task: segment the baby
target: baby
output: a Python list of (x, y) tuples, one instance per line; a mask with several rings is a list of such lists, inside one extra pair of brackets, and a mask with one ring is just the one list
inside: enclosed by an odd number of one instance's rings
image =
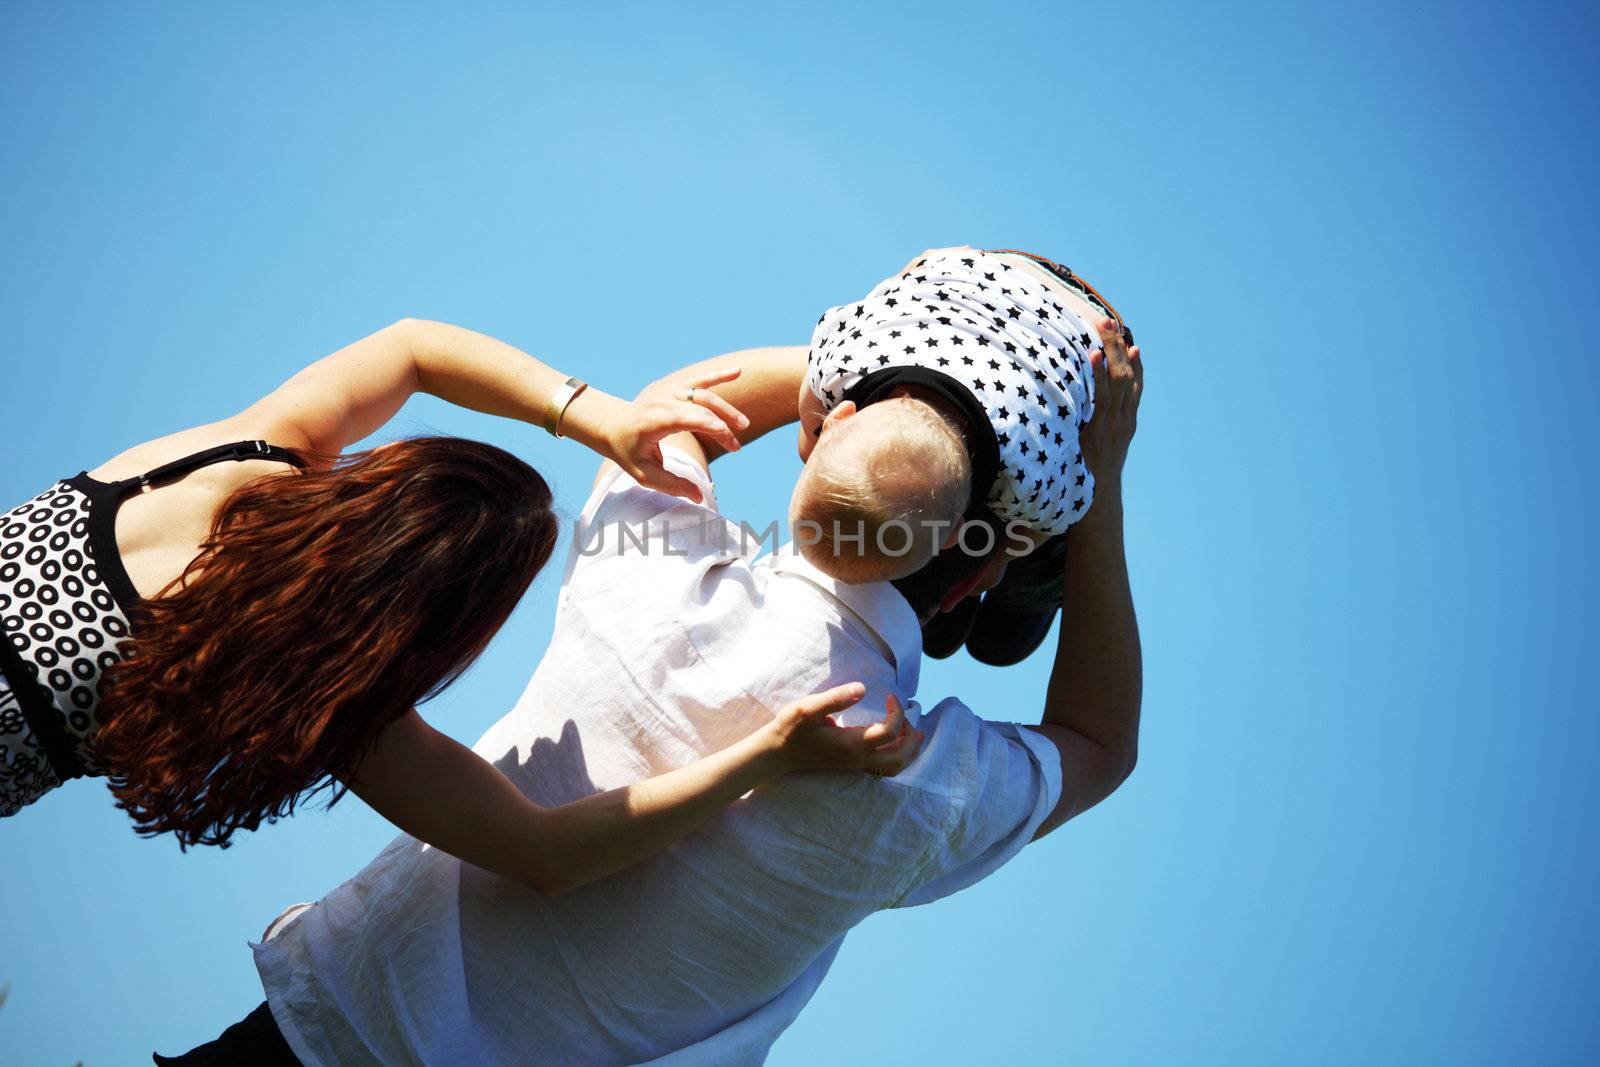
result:
[[(815, 521), (823, 534), (807, 552), (813, 563), (842, 580), (880, 580), (910, 573), (932, 556), (931, 534), (913, 539), (913, 552), (885, 553), (899, 542), (874, 536), (887, 522), (956, 521), (970, 504), (987, 505), (1001, 521), (1040, 540), (1062, 532), (1088, 510), (1094, 485), (1077, 446), (1078, 430), (1093, 412), (1088, 359), (1100, 344), (1080, 312), (1096, 314), (1091, 304), (1042, 264), (1021, 254), (957, 247), (926, 252), (857, 302), (828, 310), (815, 329), (800, 401), (801, 455), (808, 460), (792, 508), (797, 528)], [(839, 527), (860, 540), (832, 537), (835, 521), (860, 525)]]
[[(968, 554), (1022, 553), (1063, 533), (1093, 502), (1093, 479), (1078, 447), (1078, 432), (1094, 411), (1089, 356), (1102, 346), (1088, 322), (1116, 314), (1093, 289), (1066, 269), (1028, 254), (957, 247), (927, 251), (860, 300), (825, 312), (815, 329), (799, 402), (801, 455), (807, 462), (791, 503), (791, 519), (801, 551), (819, 569), (843, 582), (896, 580), (916, 572), (957, 539)], [(986, 508), (997, 522), (970, 539), (961, 533), (961, 523)], [(1059, 593), (1044, 618), (1045, 631), (1059, 603)]]
[(826, 432), (809, 440), (808, 459), (792, 500), (793, 523), (802, 554), (825, 573), (847, 582), (885, 581), (908, 576), (929, 562), (940, 549), (948, 545), (968, 507), (972, 480), (972, 464), (960, 425), (932, 401), (908, 389), (860, 409), (848, 400), (821, 420)]

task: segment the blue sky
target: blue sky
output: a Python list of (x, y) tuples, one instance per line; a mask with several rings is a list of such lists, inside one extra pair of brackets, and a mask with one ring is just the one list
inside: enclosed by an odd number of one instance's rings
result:
[[(753, 344), (804, 342), (821, 309), (853, 298), (921, 248), (957, 243), (1028, 246), (1067, 262), (1103, 287), (1136, 328), (1151, 377), (1128, 475), (1129, 549), (1148, 667), (1142, 764), (1122, 792), (966, 895), (864, 923), (771, 1063), (1592, 1063), (1597, 944), (1594, 647), (1594, 346), (1580, 325), (1594, 288), (1595, 8), (1589, 5), (766, 4), (763, 5), (272, 6), (10, 4), (0, 10), (0, 302), (5, 433), (0, 500), (8, 506), (134, 442), (236, 411), (308, 361), (405, 314), (447, 319), (495, 334), (618, 393), (700, 356)], [(136, 839), (98, 784), (78, 782), (0, 826), (4, 1061), (122, 1065), (210, 1037), (261, 999), (245, 945), (285, 903), (317, 897), (364, 863), (391, 834), (357, 799), (250, 834), (227, 853)], [(548, 636), (556, 579), (549, 573), (471, 674), (428, 711), (432, 722), (470, 742), (516, 699)], [(454, 432), (510, 446), (548, 472), (569, 512), (581, 503), (593, 460), (530, 429), (416, 400), (392, 430)], [(1037, 716), (1048, 666), (1044, 655), (1004, 672), (956, 659), (925, 668), (922, 698), (960, 695), (993, 719)], [(760, 518), (782, 508), (796, 465), (787, 433), (720, 466), (724, 510)]]

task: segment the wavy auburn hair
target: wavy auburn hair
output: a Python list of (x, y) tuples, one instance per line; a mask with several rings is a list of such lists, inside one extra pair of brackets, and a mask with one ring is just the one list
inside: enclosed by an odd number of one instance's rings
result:
[(102, 691), (102, 722), (94, 744), (120, 808), (129, 812), (141, 834), (173, 833), (181, 845), (228, 845), (231, 834), (292, 813), (299, 801), (326, 788), (337, 802), (349, 775), (386, 725), (448, 686), (470, 666), (504, 622), (553, 551), (558, 532), (548, 485), (532, 467), (500, 448), (459, 438), (422, 437), (335, 459), (330, 465), (255, 479), (236, 490), (218, 510), (211, 533), (182, 576), (157, 597), (139, 604), (125, 660), (109, 670)]

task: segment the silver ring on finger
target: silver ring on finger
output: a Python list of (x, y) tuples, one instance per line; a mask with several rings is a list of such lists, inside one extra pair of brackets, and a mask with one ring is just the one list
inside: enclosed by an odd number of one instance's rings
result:
[(689, 388), (685, 395), (685, 400), (690, 403), (694, 403), (696, 388)]

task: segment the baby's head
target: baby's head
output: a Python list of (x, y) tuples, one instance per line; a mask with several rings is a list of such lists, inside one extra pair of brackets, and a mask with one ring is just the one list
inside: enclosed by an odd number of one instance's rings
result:
[(971, 463), (960, 429), (945, 415), (925, 400), (901, 395), (878, 401), (858, 411), (847, 401), (830, 412), (793, 492), (790, 519), (800, 551), (817, 568), (844, 582), (890, 581), (916, 572), (954, 537), (970, 496)]

